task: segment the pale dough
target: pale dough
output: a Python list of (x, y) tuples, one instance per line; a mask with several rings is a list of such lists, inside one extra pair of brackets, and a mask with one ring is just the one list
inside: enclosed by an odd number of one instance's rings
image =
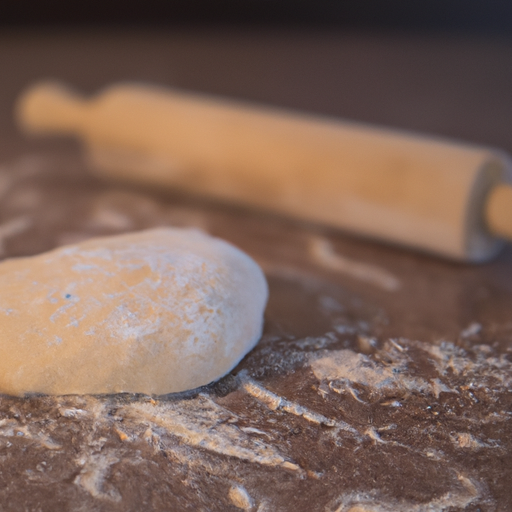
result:
[(228, 243), (195, 230), (161, 228), (137, 233), (90, 240), (32, 257), (8, 260), (0, 264), (0, 392), (17, 395), (33, 392), (53, 394), (71, 394), (131, 392), (162, 394), (190, 389), (212, 382), (229, 372), (256, 343), (260, 337), (268, 292), (265, 278), (259, 266), (245, 254)]

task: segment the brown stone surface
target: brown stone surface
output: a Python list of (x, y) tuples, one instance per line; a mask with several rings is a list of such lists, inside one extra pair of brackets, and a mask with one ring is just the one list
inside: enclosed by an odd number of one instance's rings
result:
[[(352, 238), (340, 233), (278, 217), (181, 196), (100, 183), (89, 176), (74, 144), (24, 141), (5, 122), (0, 143), (0, 235), (2, 258), (34, 254), (91, 236), (106, 235), (161, 225), (195, 226), (235, 243), (261, 263), (271, 286), (264, 335), (260, 343), (229, 376), (214, 384), (179, 396), (153, 397), (133, 395), (0, 398), (0, 511), (58, 511), (277, 511), (345, 512), (512, 511), (512, 251), (509, 245), (495, 262), (480, 266), (458, 264)], [(84, 87), (119, 77), (118, 68), (151, 78), (158, 75), (157, 65), (166, 53), (165, 38), (151, 42), (133, 39), (127, 48), (161, 48), (152, 64), (141, 57), (130, 68), (125, 60), (111, 71), (113, 55), (122, 55), (122, 38), (98, 39), (107, 50), (95, 68), (85, 59), (85, 68), (66, 68), (74, 55), (89, 55), (87, 48), (102, 48), (97, 39), (70, 38), (70, 47), (33, 36), (25, 45), (13, 36), (0, 52), (0, 61), (22, 59), (19, 69), (11, 63), (12, 78), (5, 82), (2, 110), (28, 72), (27, 61), (40, 69), (61, 69), (81, 77)], [(175, 63), (190, 55), (203, 55), (202, 77), (208, 77), (208, 39), (205, 35), (173, 47)], [(261, 34), (261, 50), (246, 37), (245, 49), (261, 57), (272, 44)], [(365, 51), (376, 59), (371, 40), (355, 39), (353, 55)], [(327, 39), (312, 45), (284, 45), (293, 56), (308, 48), (329, 48)], [(446, 130), (466, 135), (479, 127), (460, 129), (447, 113)], [(509, 48), (496, 43), (504, 51), (491, 58), (507, 61)], [(443, 54), (434, 43), (421, 55)], [(283, 80), (274, 98), (285, 95), (287, 81)], [(413, 66), (412, 76), (421, 76), (421, 61)], [(54, 47), (54, 60), (40, 48)], [(369, 84), (361, 99), (379, 87)], [(486, 84), (502, 83), (491, 73)], [(241, 77), (232, 89), (245, 90)], [(489, 142), (508, 144), (491, 135)], [(381, 93), (394, 98), (390, 86)], [(329, 44), (343, 54), (332, 37)], [(228, 36), (215, 39), (220, 47)], [(476, 47), (485, 56), (485, 44)], [(440, 64), (448, 69), (449, 57)]]

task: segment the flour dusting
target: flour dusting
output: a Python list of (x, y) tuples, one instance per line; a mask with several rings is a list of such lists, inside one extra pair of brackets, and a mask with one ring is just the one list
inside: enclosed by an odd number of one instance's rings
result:
[(311, 239), (310, 246), (310, 252), (316, 261), (327, 268), (342, 273), (346, 274), (354, 278), (368, 283), (390, 292), (397, 291), (401, 285), (400, 280), (390, 272), (377, 266), (352, 260), (336, 253), (331, 243), (327, 239), (316, 237)]

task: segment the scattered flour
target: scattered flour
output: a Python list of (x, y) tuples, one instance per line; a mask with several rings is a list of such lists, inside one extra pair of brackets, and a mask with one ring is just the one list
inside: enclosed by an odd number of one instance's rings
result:
[(237, 508), (245, 510), (250, 510), (253, 506), (253, 501), (246, 489), (241, 486), (237, 485), (231, 487), (229, 491), (229, 497), (231, 501)]
[(368, 283), (390, 292), (397, 291), (401, 285), (400, 280), (390, 272), (377, 266), (352, 260), (336, 253), (331, 243), (326, 238), (314, 237), (310, 243), (310, 254), (317, 262), (329, 269), (346, 274), (354, 278)]
[(4, 244), (7, 239), (22, 233), (28, 230), (32, 226), (33, 222), (31, 218), (27, 216), (20, 216), (9, 220), (0, 225), (0, 256), (4, 254), (5, 252)]

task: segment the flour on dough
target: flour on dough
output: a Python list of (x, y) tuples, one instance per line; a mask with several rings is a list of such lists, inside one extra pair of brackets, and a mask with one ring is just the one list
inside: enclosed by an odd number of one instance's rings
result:
[(163, 394), (191, 389), (212, 382), (229, 372), (256, 343), (260, 337), (268, 292), (265, 277), (256, 263), (244, 253), (228, 243), (194, 230), (161, 228), (137, 233), (90, 240), (32, 257), (8, 260), (0, 264), (0, 392), (16, 395), (32, 392), (55, 394), (92, 394), (126, 392)]

